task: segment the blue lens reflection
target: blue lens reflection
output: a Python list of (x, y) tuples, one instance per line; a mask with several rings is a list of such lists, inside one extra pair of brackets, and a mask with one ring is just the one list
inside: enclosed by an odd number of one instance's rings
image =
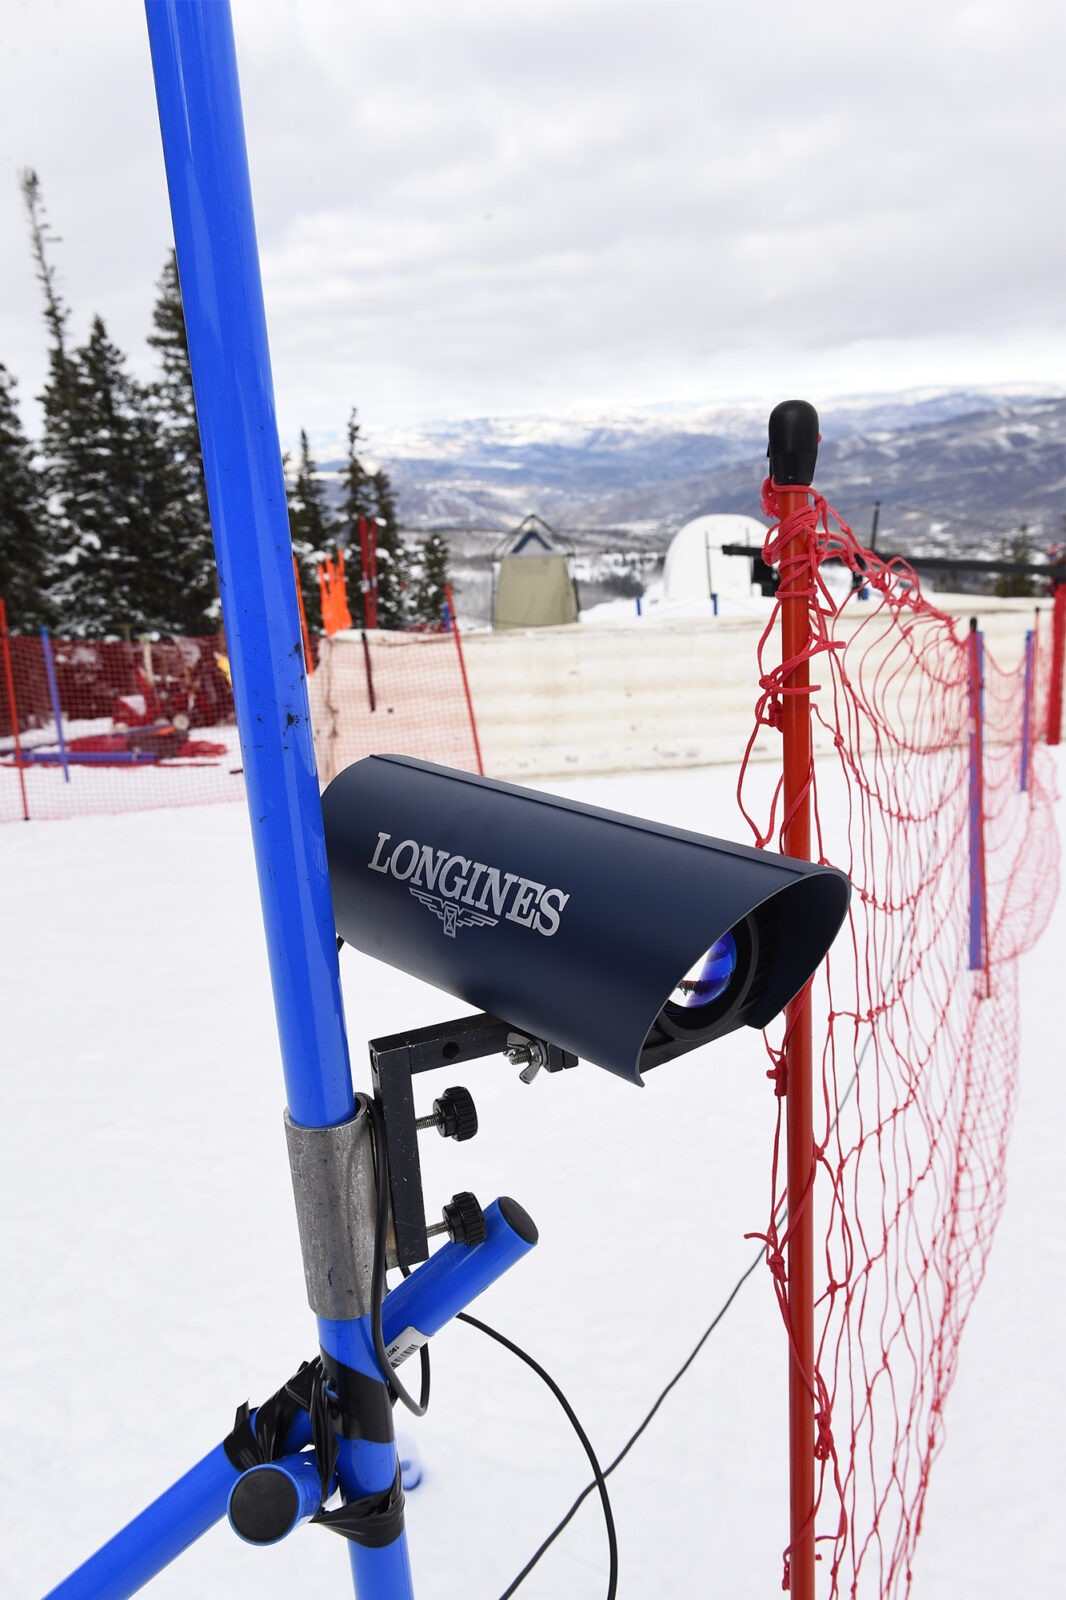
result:
[(736, 943), (732, 933), (726, 933), (699, 959), (679, 981), (670, 996), (670, 1003), (682, 1008), (691, 1009), (709, 1004), (721, 996), (727, 988), (736, 969), (738, 957)]

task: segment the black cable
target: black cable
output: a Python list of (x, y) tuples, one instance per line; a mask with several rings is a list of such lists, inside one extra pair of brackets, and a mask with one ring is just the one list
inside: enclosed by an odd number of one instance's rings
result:
[[(581, 1442), (592, 1467), (595, 1480), (584, 1493), (589, 1493), (593, 1487), (599, 1490), (607, 1533), (609, 1552), (609, 1575), (607, 1600), (615, 1600), (617, 1592), (618, 1566), (617, 1538), (612, 1509), (603, 1471), (591, 1443), (574, 1410), (558, 1385), (538, 1362), (517, 1345), (496, 1330), (468, 1313), (460, 1312), (455, 1320), (467, 1323), (502, 1345), (531, 1368), (550, 1389), (566, 1414)], [(516, 1577), (499, 1600), (509, 1600), (539, 1559), (555, 1535), (553, 1534)]]
[[(668, 1396), (696, 1359), (710, 1335), (717, 1327), (734, 1302), (741, 1289), (765, 1258), (765, 1248), (761, 1248), (741, 1275), (709, 1325), (699, 1339), (684, 1362), (660, 1393), (643, 1419), (601, 1475), (594, 1464), (594, 1479), (578, 1495), (568, 1510), (538, 1548), (500, 1600), (508, 1600), (515, 1590), (568, 1525), (594, 1489), (600, 1488), (602, 1496), (606, 1494), (605, 1481), (622, 1462), (649, 1425)], [(858, 1071), (872, 1037), (871, 1033), (864, 1044), (855, 1070), (839, 1102), (837, 1114), (832, 1121), (830, 1132), (837, 1126), (840, 1112), (857, 1085)], [(775, 1220), (782, 1220), (786, 1213), (786, 1204), (783, 1199), (775, 1215)], [(492, 1334), (525, 1359), (530, 1359), (498, 1335)], [(461, 1314), (459, 1319), (484, 1327), (467, 1314)], [(545, 1373), (546, 1382), (556, 1389)]]
[(388, 1216), (388, 1183), (384, 1123), (381, 1109), (372, 1098), (364, 1100), (370, 1116), (374, 1147), (376, 1182), (376, 1211), (372, 1275), (371, 1306), (371, 1333), (374, 1352), (390, 1392), (416, 1416), (424, 1416), (429, 1405), (430, 1373), (427, 1346), (422, 1347), (422, 1384), (419, 1402), (415, 1401), (398, 1378), (385, 1349), (382, 1324), (382, 1311), (386, 1288), (386, 1240)]

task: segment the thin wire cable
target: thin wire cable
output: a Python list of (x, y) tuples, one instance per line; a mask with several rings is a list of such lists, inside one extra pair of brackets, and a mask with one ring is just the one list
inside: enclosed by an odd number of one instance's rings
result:
[[(600, 1494), (607, 1534), (609, 1553), (609, 1571), (607, 1600), (616, 1600), (618, 1575), (618, 1555), (616, 1530), (606, 1480), (607, 1475), (601, 1468), (593, 1447), (575, 1412), (559, 1386), (540, 1364), (519, 1346), (494, 1329), (468, 1313), (459, 1312), (456, 1319), (477, 1329), (503, 1346), (529, 1366), (550, 1389), (566, 1414), (581, 1442), (592, 1467), (595, 1479), (586, 1494), (596, 1487)], [(539, 1560), (546, 1545), (536, 1553), (505, 1590), (499, 1600), (509, 1600)]]

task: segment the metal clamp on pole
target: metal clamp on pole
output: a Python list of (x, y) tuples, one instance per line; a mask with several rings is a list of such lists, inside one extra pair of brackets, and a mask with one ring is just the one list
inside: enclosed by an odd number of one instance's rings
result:
[(308, 1301), (317, 1316), (342, 1321), (364, 1317), (371, 1310), (375, 1203), (375, 1174), (370, 1118), (361, 1097), (354, 1118), (330, 1128), (308, 1128), (295, 1123), (286, 1112), (285, 1127)]

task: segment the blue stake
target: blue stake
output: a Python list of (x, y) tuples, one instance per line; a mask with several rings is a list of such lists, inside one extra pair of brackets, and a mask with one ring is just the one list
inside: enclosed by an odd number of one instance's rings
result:
[(69, 765), (62, 724), (62, 715), (49, 630), (46, 625), (41, 627), (42, 648), (58, 740), (60, 759), (63, 769), (65, 782), (70, 783)]
[[(189, 348), (261, 898), (290, 1118), (302, 1127), (323, 1128), (349, 1121), (355, 1114), (316, 772), (231, 16), (227, 0), (145, 0)], [(392, 1600), (407, 1600), (413, 1595), (405, 1536), (378, 1550), (348, 1545), (357, 1592)], [(388, 1490), (396, 1470), (395, 1445), (341, 1439), (338, 1471), (345, 1500)], [(356, 1324), (319, 1318), (319, 1344), (336, 1361), (355, 1368), (365, 1367), (365, 1340)]]

